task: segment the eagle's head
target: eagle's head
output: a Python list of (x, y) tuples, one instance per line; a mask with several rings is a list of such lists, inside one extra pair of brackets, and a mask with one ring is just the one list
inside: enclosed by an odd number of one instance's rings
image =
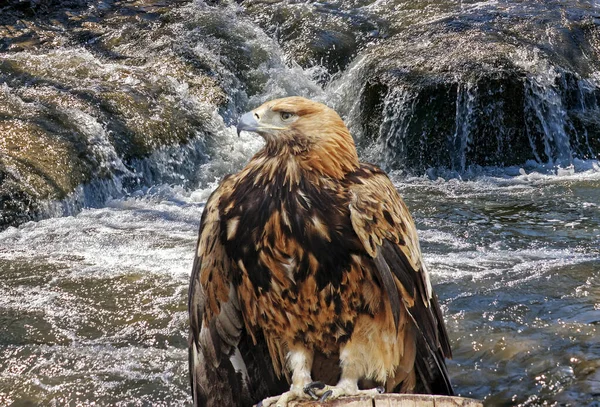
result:
[(289, 97), (269, 101), (242, 116), (237, 127), (238, 135), (242, 130), (256, 132), (266, 140), (266, 150), (279, 155), (293, 155), (305, 169), (314, 170), (326, 175), (341, 178), (344, 174), (357, 168), (359, 164), (358, 158), (354, 142), (346, 126), (340, 116), (332, 109), (323, 104), (301, 97)]

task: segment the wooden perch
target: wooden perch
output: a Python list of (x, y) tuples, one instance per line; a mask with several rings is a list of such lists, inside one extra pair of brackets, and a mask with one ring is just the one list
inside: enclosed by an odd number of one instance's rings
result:
[(483, 407), (483, 402), (476, 400), (467, 398), (443, 396), (400, 394), (382, 394), (373, 398), (364, 396), (354, 397), (346, 397), (336, 400), (321, 403), (308, 401), (290, 403), (290, 407)]

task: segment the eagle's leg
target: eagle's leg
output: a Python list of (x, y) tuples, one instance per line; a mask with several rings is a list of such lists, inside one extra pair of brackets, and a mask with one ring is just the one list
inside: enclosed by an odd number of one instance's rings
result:
[(327, 400), (332, 400), (346, 396), (368, 396), (372, 397), (378, 394), (382, 394), (384, 391), (384, 387), (378, 387), (373, 389), (359, 390), (358, 385), (358, 379), (346, 377), (343, 376), (338, 383), (334, 386), (325, 385), (320, 382), (314, 382), (307, 385), (306, 390), (307, 394), (320, 396), (320, 401), (323, 402)]
[(360, 390), (358, 386), (358, 381), (365, 375), (364, 368), (364, 363), (355, 363), (352, 358), (353, 350), (349, 345), (340, 353), (340, 359), (342, 370), (340, 379), (335, 386), (324, 385), (319, 382), (315, 382), (308, 385), (306, 389), (310, 389), (309, 393), (320, 396), (320, 401), (331, 400), (346, 396), (352, 396), (361, 395), (373, 397), (384, 392), (384, 388), (380, 387), (364, 390)]
[(305, 392), (305, 387), (312, 382), (311, 373), (314, 353), (306, 348), (302, 347), (293, 347), (288, 353), (287, 358), (288, 366), (292, 373), (292, 383), (289, 391), (277, 396), (264, 399), (260, 405), (263, 407), (287, 407), (290, 401), (303, 399), (307, 400), (312, 398)]
[[(366, 396), (373, 397), (384, 392), (385, 391), (383, 387), (379, 387), (371, 389), (359, 390), (357, 383), (353, 380), (343, 381), (345, 380), (340, 380), (337, 385), (333, 386), (323, 385), (319, 382), (315, 382), (316, 386), (312, 386), (313, 389), (318, 389), (311, 392), (314, 394), (321, 395), (319, 401), (322, 402), (329, 400), (334, 400), (346, 396)], [(320, 390), (319, 387), (323, 387)]]

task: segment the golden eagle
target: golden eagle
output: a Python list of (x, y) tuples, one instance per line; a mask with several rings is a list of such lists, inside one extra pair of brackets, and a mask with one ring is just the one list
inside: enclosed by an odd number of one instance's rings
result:
[(452, 355), (441, 311), (424, 265), (413, 218), (387, 175), (376, 166), (359, 162), (353, 139), (339, 115), (328, 106), (300, 97), (289, 97), (268, 102), (241, 117), (238, 130), (258, 132), (267, 142), (240, 173), (226, 177), (209, 198), (203, 213), (189, 291), (189, 365), (192, 390), (195, 406), (250, 406), (261, 401), (263, 406), (286, 406), (290, 400), (317, 398), (334, 399), (341, 396), (385, 392), (453, 394), (444, 360)]

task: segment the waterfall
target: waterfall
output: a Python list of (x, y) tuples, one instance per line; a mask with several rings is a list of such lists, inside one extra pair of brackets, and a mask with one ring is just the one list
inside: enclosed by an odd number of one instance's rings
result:
[[(577, 160), (597, 159), (600, 151), (600, 88), (595, 77), (584, 78), (548, 65), (545, 61), (527, 71), (517, 70), (504, 76), (490, 75), (460, 76), (438, 83), (410, 82), (401, 73), (398, 79), (384, 83), (367, 83), (357, 90), (342, 82), (356, 83), (355, 75), (343, 76), (336, 81), (336, 90), (344, 89), (354, 97), (353, 104), (338, 103), (350, 126), (365, 157), (389, 169), (400, 169), (416, 174), (432, 168), (446, 168), (461, 174), (474, 167), (523, 165), (533, 163), (546, 168), (570, 167)], [(360, 71), (368, 71), (368, 67), (353, 68)], [(549, 68), (543, 73), (538, 72), (542, 68)], [(353, 95), (347, 89), (353, 89)]]
[(385, 162), (401, 162), (405, 161), (408, 153), (405, 143), (412, 115), (414, 115), (415, 103), (415, 97), (411, 94), (409, 90), (402, 87), (398, 87), (393, 89), (384, 100), (382, 112), (383, 118), (379, 131), (378, 139), (375, 143), (379, 146), (380, 151), (374, 150), (373, 159), (377, 159)]
[(532, 77), (527, 80), (525, 86), (526, 102), (525, 107), (526, 115), (529, 119), (527, 123), (527, 132), (536, 160), (543, 161), (536, 151), (533, 138), (536, 132), (541, 133), (544, 147), (544, 154), (549, 164), (556, 164), (564, 166), (568, 166), (572, 163), (573, 157), (570, 140), (565, 128), (567, 120), (567, 113), (562, 101), (562, 97), (554, 85), (556, 77)]
[(474, 83), (465, 83), (460, 82), (458, 87), (456, 103), (455, 132), (451, 139), (450, 144), (451, 148), (450, 152), (451, 156), (452, 168), (461, 172), (465, 172), (467, 161), (467, 154), (471, 141), (471, 128), (474, 124), (474, 116), (475, 100), (477, 93)]

